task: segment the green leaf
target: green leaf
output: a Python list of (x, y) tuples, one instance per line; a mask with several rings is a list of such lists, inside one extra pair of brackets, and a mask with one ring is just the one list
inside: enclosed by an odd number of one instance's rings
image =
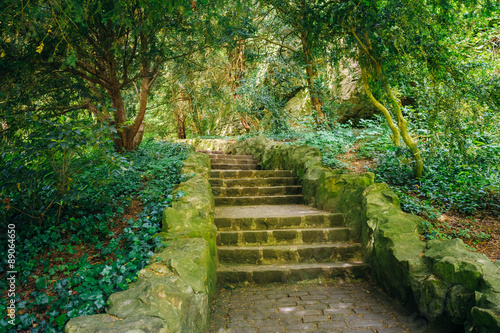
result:
[(47, 277), (41, 277), (36, 280), (36, 286), (38, 290), (41, 290), (47, 288)]
[(49, 302), (49, 296), (47, 294), (43, 293), (39, 293), (35, 298), (34, 304), (37, 305), (47, 305)]

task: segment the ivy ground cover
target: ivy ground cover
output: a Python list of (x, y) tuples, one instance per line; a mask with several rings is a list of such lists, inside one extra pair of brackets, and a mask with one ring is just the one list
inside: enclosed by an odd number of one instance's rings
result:
[[(60, 205), (53, 205), (43, 213), (44, 219), (35, 219), (18, 210), (16, 205), (31, 196), (30, 178), (23, 178), (9, 190), (4, 183), (2, 217), (15, 227), (16, 254), (14, 272), (16, 270), (15, 319), (3, 316), (0, 320), (0, 332), (62, 332), (67, 321), (73, 317), (103, 312), (108, 297), (111, 293), (127, 289), (129, 283), (136, 279), (138, 271), (147, 265), (150, 257), (160, 242), (153, 237), (159, 231), (163, 209), (171, 203), (173, 186), (181, 182), (180, 169), (190, 150), (184, 145), (149, 140), (143, 143), (138, 151), (121, 155), (94, 149), (87, 149), (74, 158), (73, 165), (78, 165), (67, 178), (71, 184), (63, 196), (59, 197)], [(7, 313), (9, 283), (7, 279), (7, 255), (3, 255), (0, 270), (0, 290), (3, 295), (0, 310), (3, 314)], [(3, 159), (3, 172), (15, 172), (23, 167), (12, 157)], [(48, 182), (45, 187), (38, 187), (37, 197), (49, 196), (53, 188)], [(1, 236), (2, 251), (8, 247), (7, 230)]]

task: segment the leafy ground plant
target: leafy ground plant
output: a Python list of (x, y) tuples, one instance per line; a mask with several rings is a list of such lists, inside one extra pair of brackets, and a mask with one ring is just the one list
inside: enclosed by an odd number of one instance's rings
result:
[(361, 158), (370, 157), (376, 162), (371, 170), (375, 173), (377, 182), (386, 182), (396, 191), (401, 202), (401, 208), (405, 211), (425, 218), (425, 227), (422, 234), (423, 239), (443, 239), (460, 238), (472, 248), (478, 249), (493, 259), (500, 259), (499, 247), (500, 239), (498, 225), (500, 210), (499, 156), (498, 135), (495, 128), (479, 131), (471, 125), (462, 126), (468, 134), (459, 147), (453, 137), (445, 132), (429, 137), (424, 122), (418, 123), (422, 128), (413, 128), (414, 132), (420, 134), (424, 141), (421, 145), (426, 166), (423, 178), (414, 179), (412, 157), (407, 149), (387, 145), (388, 129), (376, 121), (367, 121), (364, 128), (360, 129), (358, 154)]
[[(108, 296), (114, 292), (124, 290), (136, 279), (138, 271), (144, 267), (160, 242), (153, 237), (159, 230), (163, 209), (173, 200), (172, 195), (173, 186), (181, 181), (179, 170), (190, 151), (185, 145), (151, 141), (142, 144), (140, 150), (123, 155), (113, 155), (94, 164), (86, 163), (86, 169), (69, 176), (80, 189), (80, 196), (66, 202), (59, 217), (48, 216), (41, 225), (30, 223), (23, 214), (7, 209), (10, 221), (17, 221), (16, 248), (24, 250), (18, 253), (16, 260), (18, 292), (16, 296), (17, 314), (14, 326), (9, 325), (3, 317), (0, 321), (0, 331), (13, 332), (62, 332), (67, 321), (73, 317), (103, 312)], [(81, 158), (92, 160), (98, 152), (91, 149), (83, 152)], [(6, 278), (1, 278), (0, 290), (5, 297), (7, 289)], [(7, 264), (3, 262), (0, 273), (5, 276)], [(6, 313), (6, 302), (0, 304), (0, 311)], [(2, 238), (2, 248), (6, 246), (6, 240)], [(57, 214), (58, 210), (48, 210), (53, 214)], [(120, 159), (118, 165), (114, 159)]]

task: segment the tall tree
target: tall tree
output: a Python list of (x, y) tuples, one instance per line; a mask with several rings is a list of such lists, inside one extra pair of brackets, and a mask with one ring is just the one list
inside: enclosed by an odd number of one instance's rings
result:
[[(172, 1), (144, 0), (100, 0), (84, 2), (79, 1), (41, 0), (25, 3), (12, 0), (6, 10), (11, 13), (12, 24), (8, 27), (14, 41), (28, 43), (23, 52), (35, 49), (38, 54), (36, 62), (39, 67), (33, 74), (40, 72), (50, 73), (55, 77), (59, 75), (68, 75), (83, 83), (90, 98), (82, 107), (101, 113), (100, 118), (105, 119), (116, 128), (115, 145), (118, 151), (134, 150), (140, 144), (142, 137), (144, 116), (146, 112), (149, 92), (165, 62), (190, 54), (203, 47), (205, 39), (202, 34), (195, 34), (204, 17), (201, 13), (202, 4), (197, 5), (193, 2), (185, 0)], [(102, 94), (112, 105), (107, 110), (91, 100)], [(16, 23), (23, 23), (26, 19), (30, 25), (20, 32), (16, 30)], [(135, 91), (135, 98), (128, 100), (124, 94), (129, 91)], [(13, 54), (8, 57), (19, 57), (21, 54)], [(20, 39), (14, 37), (22, 33)]]
[[(327, 4), (321, 7), (321, 11), (329, 23), (332, 34), (340, 47), (337, 51), (349, 54), (358, 60), (361, 67), (361, 78), (367, 95), (376, 108), (383, 114), (392, 132), (392, 140), (396, 146), (401, 145), (401, 139), (412, 153), (415, 161), (414, 171), (417, 178), (422, 177), (424, 166), (417, 140), (408, 130), (408, 122), (397, 93), (418, 82), (429, 82), (435, 92), (439, 95), (439, 87), (444, 85), (451, 89), (456, 90), (458, 83), (468, 81), (464, 71), (459, 69), (459, 63), (454, 60), (454, 46), (450, 42), (455, 24), (467, 8), (476, 12), (484, 10), (491, 5), (490, 0), (478, 1), (456, 0), (430, 1), (418, 0), (393, 0), (385, 1), (372, 0), (368, 1), (346, 1), (340, 6)], [(452, 110), (446, 109), (447, 114)], [(426, 98), (431, 97), (429, 92)]]
[[(315, 11), (318, 1), (312, 3), (303, 0), (293, 1), (273, 1), (268, 1), (276, 10), (284, 22), (294, 29), (292, 32), (300, 41), (300, 54), (304, 63), (305, 70), (307, 81), (307, 85), (312, 105), (317, 115), (318, 121), (323, 121), (325, 117), (323, 109), (323, 103), (316, 85), (317, 75), (317, 62), (314, 54), (318, 51), (319, 44), (323, 41), (323, 36), (318, 33), (322, 31), (317, 28), (317, 20), (314, 16), (318, 14)], [(288, 49), (298, 53), (298, 49), (288, 46)]]

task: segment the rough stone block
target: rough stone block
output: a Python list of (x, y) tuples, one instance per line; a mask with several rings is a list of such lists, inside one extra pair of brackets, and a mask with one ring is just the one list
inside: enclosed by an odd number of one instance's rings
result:
[(65, 333), (136, 333), (164, 333), (171, 332), (167, 326), (165, 321), (157, 317), (137, 316), (123, 320), (106, 314), (96, 314), (98, 315), (82, 316), (71, 319), (66, 326)]

